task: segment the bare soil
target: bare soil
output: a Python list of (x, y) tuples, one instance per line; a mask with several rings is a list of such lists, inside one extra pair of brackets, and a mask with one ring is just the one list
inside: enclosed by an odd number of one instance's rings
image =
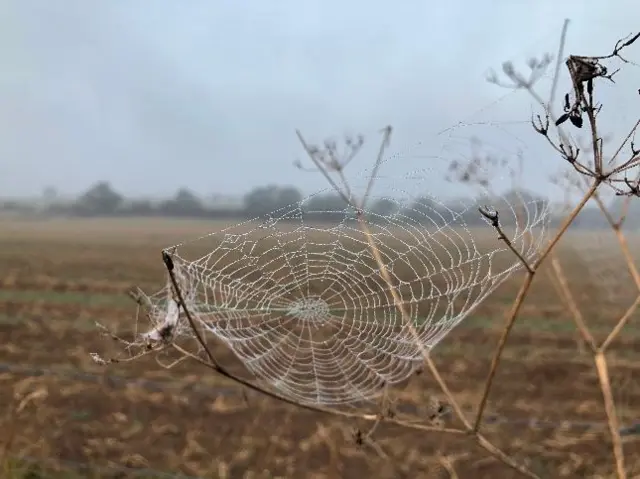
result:
[[(354, 430), (366, 431), (370, 424), (307, 411), (243, 390), (200, 365), (187, 361), (167, 370), (150, 357), (102, 368), (91, 361), (89, 353), (115, 354), (118, 345), (98, 333), (93, 321), (99, 321), (125, 334), (135, 327), (136, 306), (125, 295), (133, 285), (156, 289), (162, 284), (163, 267), (159, 251), (173, 240), (212, 229), (198, 223), (155, 224), (148, 228), (92, 222), (11, 225), (0, 232), (0, 431), (0, 458), (5, 444), (11, 457), (23, 456), (56, 463), (89, 464), (97, 476), (99, 466), (125, 468), (118, 478), (148, 469), (201, 477), (382, 478), (450, 477), (442, 457), (448, 457), (460, 478), (522, 477), (477, 447), (471, 437), (407, 429), (382, 422), (369, 442), (355, 443)], [(613, 461), (603, 402), (591, 356), (579, 349), (575, 328), (551, 284), (541, 274), (510, 338), (492, 390), (483, 432), (490, 440), (543, 477), (613, 477)], [(516, 274), (437, 347), (434, 356), (442, 375), (469, 418), (473, 420), (504, 317), (522, 276)], [(637, 312), (607, 357), (620, 421), (624, 426), (640, 421), (640, 330)], [(566, 272), (582, 303), (584, 315), (600, 341), (615, 322), (616, 309), (597, 295), (600, 289), (585, 277), (582, 265), (567, 260)], [(411, 413), (428, 425), (432, 398), (443, 398), (426, 371), (392, 390), (393, 411), (401, 417)], [(624, 439), (629, 477), (640, 477), (640, 435)], [(236, 371), (247, 374), (224, 345), (212, 344), (216, 357)], [(445, 415), (443, 427), (458, 426), (450, 415)], [(625, 286), (607, 285), (619, 292)]]

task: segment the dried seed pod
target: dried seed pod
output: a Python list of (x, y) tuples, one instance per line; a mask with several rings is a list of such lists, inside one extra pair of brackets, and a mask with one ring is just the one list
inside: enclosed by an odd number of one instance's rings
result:
[(580, 114), (574, 114), (569, 116), (569, 118), (572, 124), (577, 128), (582, 128), (583, 124), (583, 120)]
[(555, 123), (556, 126), (558, 126), (565, 122), (566, 122), (567, 119), (569, 119), (570, 115), (569, 113), (565, 113), (559, 117)]

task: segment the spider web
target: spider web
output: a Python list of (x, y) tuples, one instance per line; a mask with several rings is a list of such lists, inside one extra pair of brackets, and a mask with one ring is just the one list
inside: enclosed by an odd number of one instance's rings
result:
[[(364, 213), (373, 241), (391, 278), (391, 286), (383, 279), (365, 234), (360, 230), (352, 208), (329, 211), (312, 208), (314, 196), (268, 216), (239, 224), (192, 242), (169, 248), (176, 277), (189, 286), (185, 303), (200, 327), (219, 338), (255, 376), (283, 394), (301, 403), (344, 404), (370, 400), (378, 396), (386, 385), (406, 380), (423, 361), (422, 352), (433, 348), (521, 264), (491, 228), (477, 223), (485, 196), (472, 201), (446, 204), (426, 195), (412, 196), (405, 190), (394, 189), (395, 195), (370, 199), (386, 201), (387, 214), (364, 208)], [(547, 204), (512, 191), (510, 197), (492, 198), (491, 207), (499, 212), (502, 227), (518, 252), (529, 261), (535, 256), (544, 231)], [(393, 297), (392, 288), (398, 293), (409, 320), (405, 321)], [(406, 175), (402, 182), (392, 181), (392, 185), (408, 183)]]
[[(515, 159), (526, 144), (514, 131), (531, 132), (529, 121), (460, 123), (427, 143), (421, 142), (407, 150), (389, 157), (375, 173), (374, 189), (361, 213), (370, 234), (369, 238), (360, 228), (354, 208), (338, 201), (333, 208), (319, 206), (332, 189), (324, 190), (277, 211), (165, 249), (170, 256), (189, 312), (202, 331), (221, 340), (259, 381), (301, 404), (341, 405), (372, 401), (382, 393), (385, 387), (406, 380), (423, 362), (423, 350), (431, 350), (522, 264), (478, 210), (497, 211), (502, 229), (514, 248), (528, 262), (534, 258), (544, 237), (550, 204), (515, 187), (513, 176), (486, 168), (472, 155), (479, 136), (490, 155)], [(156, 312), (166, 311), (164, 320), (159, 314), (152, 322), (152, 334), (168, 324), (190, 337), (184, 312), (176, 307), (169, 281), (161, 293), (148, 298)], [(445, 185), (453, 162), (470, 161), (476, 173), (485, 168), (482, 185)], [(356, 199), (368, 191), (369, 168), (349, 180), (350, 193)], [(391, 280), (389, 285), (383, 278), (369, 242), (373, 243)], [(392, 291), (397, 292), (401, 305), (397, 304)], [(428, 193), (438, 188), (444, 195)], [(398, 306), (407, 311), (404, 318)]]

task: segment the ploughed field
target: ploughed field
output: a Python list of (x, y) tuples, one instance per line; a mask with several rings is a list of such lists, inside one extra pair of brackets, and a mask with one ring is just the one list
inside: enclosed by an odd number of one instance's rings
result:
[[(246, 391), (189, 360), (167, 370), (151, 357), (101, 368), (90, 359), (90, 352), (113, 353), (119, 346), (96, 329), (96, 320), (126, 335), (136, 327), (136, 306), (126, 293), (135, 285), (150, 293), (165, 285), (161, 248), (222, 228), (214, 222), (130, 220), (36, 221), (1, 220), (0, 233), (0, 458), (6, 471), (18, 478), (29, 469), (46, 477), (89, 477), (161, 477), (161, 473), (205, 477), (448, 477), (446, 457), (460, 477), (518, 477), (516, 473), (489, 456), (467, 437), (404, 429), (383, 423), (376, 429), (372, 443), (355, 444), (353, 430), (366, 431), (369, 425), (304, 410)], [(543, 269), (538, 276), (509, 341), (489, 401), (484, 432), (490, 440), (543, 477), (613, 477), (612, 454), (601, 393), (590, 354), (581, 348), (569, 313)], [(602, 340), (634, 298), (632, 285), (613, 239), (603, 240), (601, 233), (572, 233), (557, 251), (567, 279), (596, 338)], [(518, 271), (437, 346), (433, 356), (454, 395), (473, 420), (502, 323), (523, 276)], [(637, 312), (612, 347), (608, 359), (620, 423), (628, 427), (640, 421), (640, 317)], [(434, 398), (443, 398), (427, 371), (392, 389), (392, 401), (399, 414), (415, 414), (428, 424)], [(629, 478), (640, 476), (640, 435), (627, 435), (624, 441)], [(212, 346), (219, 360), (242, 372), (234, 357), (223, 345)], [(477, 231), (481, 241), (497, 241), (491, 231)], [(443, 425), (458, 426), (446, 414)], [(640, 241), (629, 239), (634, 255)]]

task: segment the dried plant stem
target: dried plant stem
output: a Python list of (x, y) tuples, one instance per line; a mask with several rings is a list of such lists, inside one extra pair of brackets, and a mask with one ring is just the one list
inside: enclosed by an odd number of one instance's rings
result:
[[(628, 203), (623, 204), (621, 216), (617, 222), (609, 212), (599, 196), (595, 196), (594, 199), (603, 215), (614, 232), (629, 272), (640, 295), (640, 272), (639, 272), (625, 236), (622, 230), (622, 225), (627, 213)], [(636, 301), (631, 305), (629, 309), (619, 320), (616, 325), (612, 330), (609, 336), (602, 345), (602, 349), (606, 349), (619, 333), (638, 307), (638, 297)]]
[(597, 352), (598, 346), (585, 321), (581, 311), (570, 289), (562, 267), (560, 263), (556, 257), (552, 257), (551, 264), (557, 281), (562, 293), (562, 297), (566, 303), (578, 330), (582, 336), (585, 342), (590, 348), (593, 354)]
[(618, 221), (615, 220), (613, 216), (609, 211), (599, 195), (594, 195), (594, 200), (610, 227), (613, 231), (619, 244), (622, 253), (625, 259), (626, 264), (630, 274), (640, 293), (640, 273), (636, 267), (634, 258), (630, 251), (626, 238), (622, 229), (622, 225), (626, 216), (626, 209), (628, 206), (623, 205), (623, 211)]
[(478, 431), (482, 422), (484, 412), (488, 398), (499, 363), (510, 332), (518, 316), (535, 275), (535, 270), (532, 272), (527, 271), (525, 278), (519, 290), (508, 314), (506, 323), (503, 329), (494, 353), (487, 379), (486, 379), (482, 397), (480, 401), (473, 428), (474, 431)]
[(557, 55), (555, 68), (551, 90), (549, 102), (547, 106), (547, 110), (550, 111), (554, 102), (555, 102), (556, 95), (559, 77), (560, 69), (562, 65), (567, 32), (569, 24), (570, 19), (565, 19), (563, 23), (563, 27), (561, 33), (558, 51)]
[[(640, 275), (628, 247), (626, 238), (622, 231), (622, 225), (628, 212), (629, 198), (625, 199), (619, 220), (617, 222), (607, 209), (599, 195), (595, 192), (592, 197), (615, 234), (629, 271), (638, 290), (638, 295), (635, 300), (618, 320), (603, 343), (598, 347), (571, 292), (561, 266), (557, 260), (552, 261), (555, 275), (562, 290), (561, 296), (567, 305), (575, 324), (592, 351), (602, 393), (612, 440), (616, 474), (619, 479), (627, 478), (624, 462), (624, 455), (617, 417), (605, 354), (612, 341), (616, 338), (637, 309), (640, 303)], [(584, 67), (584, 58), (596, 62), (600, 59), (617, 57), (626, 62), (619, 54), (620, 50), (630, 45), (640, 37), (640, 33), (628, 39), (619, 41), (610, 55), (603, 57), (570, 57), (567, 63), (574, 86), (575, 101), (586, 114), (589, 123), (591, 146), (595, 175), (587, 175), (610, 183), (614, 183), (613, 175), (627, 171), (638, 164), (638, 156), (632, 145), (633, 157), (608, 171), (604, 171), (602, 140), (599, 135), (596, 115), (599, 110), (594, 100), (593, 87), (593, 79), (598, 76), (606, 76), (606, 69), (600, 72), (594, 71), (594, 76), (584, 76), (584, 71), (580, 74), (579, 69)], [(615, 151), (607, 166), (611, 166), (621, 153), (623, 149), (631, 140), (640, 124), (638, 119)], [(565, 159), (575, 162), (577, 155), (570, 157), (564, 155)], [(583, 85), (586, 79), (587, 84), (586, 93)], [(585, 183), (587, 178), (583, 176)]]
[[(394, 284), (378, 247), (370, 230), (363, 212), (366, 200), (375, 180), (375, 175), (378, 169), (387, 144), (391, 129), (387, 128), (381, 147), (378, 153), (374, 168), (369, 178), (364, 196), (359, 202), (354, 198), (342, 171), (337, 170), (345, 190), (340, 188), (331, 177), (325, 166), (318, 160), (306, 141), (300, 131), (296, 131), (299, 140), (309, 157), (334, 189), (346, 202), (357, 210), (357, 219), (359, 227), (367, 241), (368, 247), (379, 269), (380, 275), (390, 291), (396, 308), (402, 317), (403, 323), (408, 329), (426, 364), (456, 415), (463, 424), (467, 431), (472, 433), (477, 443), (485, 450), (508, 466), (531, 478), (539, 478), (535, 474), (519, 464), (481, 435), (473, 428), (439, 372), (428, 351), (423, 344), (407, 312), (403, 301)], [(516, 253), (524, 264), (528, 266), (526, 260), (520, 256), (504, 233), (500, 230), (501, 237), (512, 251)]]
[(396, 307), (399, 311), (416, 344), (419, 348), (426, 364), (458, 418), (463, 424), (468, 431), (473, 433), (478, 444), (489, 453), (500, 460), (504, 463), (528, 477), (535, 478), (539, 477), (530, 471), (525, 467), (519, 464), (480, 434), (471, 425), (465, 416), (461, 408), (442, 377), (439, 372), (429, 353), (421, 342), (419, 335), (412, 323), (402, 301), (402, 299), (392, 281), (383, 259), (377, 246), (374, 241), (370, 230), (362, 215), (358, 215), (358, 221), (363, 234), (365, 234), (371, 252), (379, 268), (380, 273), (383, 279), (389, 288)]
[(470, 425), (459, 405), (451, 393), (438, 371), (436, 366), (422, 342), (417, 331), (411, 322), (411, 320), (404, 306), (402, 299), (393, 283), (387, 268), (376, 244), (375, 243), (371, 232), (363, 217), (359, 215), (358, 219), (360, 227), (367, 240), (371, 252), (379, 268), (380, 273), (383, 279), (389, 288), (396, 307), (402, 316), (404, 325), (408, 328), (428, 367), (444, 393), (458, 417), (467, 429), (470, 429)]
[(448, 457), (444, 456), (439, 456), (438, 460), (439, 462), (449, 475), (450, 479), (459, 479), (459, 477), (454, 468), (453, 463)]
[(626, 478), (626, 471), (624, 465), (624, 457), (620, 435), (615, 404), (613, 396), (605, 354), (608, 347), (634, 313), (640, 304), (640, 294), (619, 320), (603, 343), (598, 346), (586, 323), (570, 289), (563, 271), (557, 260), (554, 257), (552, 262), (556, 276), (563, 291), (563, 295), (572, 314), (573, 319), (578, 329), (594, 355), (594, 361), (604, 402), (608, 425), (611, 435), (618, 478)]
[(619, 320), (600, 347), (601, 352), (605, 352), (613, 341), (621, 331), (629, 320), (633, 315), (640, 305), (640, 295), (638, 295), (633, 303), (629, 307)]
[[(599, 57), (588, 57), (570, 56), (567, 63), (573, 85), (575, 104), (570, 106), (567, 94), (565, 112), (573, 108), (572, 113), (579, 115), (586, 112), (590, 131), (590, 139), (594, 172), (577, 162), (578, 153), (569, 146), (568, 154), (564, 146), (572, 144), (560, 129), (558, 130), (562, 145), (556, 145), (548, 135), (548, 117), (554, 118), (554, 122), (558, 125), (568, 119), (570, 114), (566, 112), (562, 119), (556, 120), (551, 109), (558, 79), (559, 63), (557, 64), (551, 92), (551, 100), (548, 106), (544, 104), (533, 88), (533, 82), (528, 82), (518, 73), (512, 69), (505, 69), (505, 73), (513, 80), (516, 87), (525, 89), (547, 112), (547, 125), (540, 121), (540, 126), (534, 125), (535, 130), (544, 135), (554, 149), (578, 171), (586, 181), (587, 177), (594, 179), (595, 183), (590, 190), (593, 197), (616, 235), (632, 277), (640, 294), (640, 277), (621, 230), (621, 226), (627, 213), (628, 201), (623, 207), (623, 211), (619, 221), (615, 222), (595, 190), (602, 181), (613, 183), (612, 175), (624, 172), (638, 164), (637, 152), (633, 151), (633, 157), (612, 170), (604, 172), (602, 142), (597, 127), (596, 114), (599, 109), (594, 100), (593, 89), (593, 80), (598, 77), (612, 78), (600, 64), (598, 60), (616, 57), (626, 63), (625, 59), (620, 56), (620, 50), (632, 44), (640, 37), (640, 33), (631, 37), (619, 41), (610, 55)], [(553, 260), (555, 274), (561, 289), (561, 298), (565, 301), (577, 327), (594, 354), (594, 359), (600, 382), (612, 436), (617, 475), (621, 479), (626, 477), (623, 452), (618, 429), (614, 403), (606, 365), (605, 350), (622, 329), (638, 306), (638, 298), (619, 320), (603, 344), (598, 348), (567, 285), (566, 279), (558, 262)], [(609, 161), (609, 166), (614, 162), (640, 125), (639, 119)], [(494, 360), (498, 358), (515, 317), (508, 320)], [(479, 425), (489, 388), (486, 387), (475, 426)], [(522, 288), (524, 297), (531, 283), (533, 273), (528, 273)], [(567, 22), (565, 22), (560, 44), (560, 52), (562, 52), (566, 33)], [(493, 377), (492, 372), (498, 361), (493, 362), (488, 381), (489, 384)], [(516, 315), (519, 308), (515, 307), (512, 311)], [(545, 257), (543, 253), (537, 264)], [(632, 190), (630, 194), (638, 194)]]
[(507, 340), (528, 294), (535, 275), (539, 267), (548, 256), (580, 212), (599, 187), (601, 180), (596, 179), (578, 204), (566, 218), (556, 234), (549, 242), (538, 258), (525, 273), (525, 277), (509, 312), (507, 316), (507, 319), (495, 351), (478, 409), (476, 419), (473, 427), (473, 431), (478, 431), (482, 421), (488, 398)]
[(615, 403), (613, 396), (606, 359), (606, 351), (612, 342), (629, 320), (640, 304), (640, 294), (620, 318), (603, 343), (598, 346), (586, 323), (570, 289), (563, 270), (557, 259), (553, 258), (552, 263), (556, 277), (563, 292), (563, 295), (572, 314), (573, 319), (578, 329), (589, 346), (594, 356), (594, 361), (604, 402), (608, 425), (611, 434), (617, 474), (619, 478), (626, 478), (626, 472), (624, 464), (624, 458)]
[(619, 479), (626, 479), (627, 475), (626, 472), (622, 442), (620, 435), (616, 409), (611, 386), (606, 359), (603, 351), (598, 351), (595, 356), (595, 363), (603, 395), (608, 422), (613, 445), (613, 449), (615, 460), (617, 475)]
[[(615, 161), (624, 148), (633, 138), (633, 136), (638, 128), (640, 127), (640, 119), (638, 119), (622, 142), (621, 143), (615, 153), (613, 154), (608, 163), (610, 165), (615, 162)], [(623, 164), (613, 169), (614, 172), (619, 171), (627, 166), (624, 162)], [(634, 161), (635, 156), (627, 163), (630, 163)]]
[[(551, 270), (547, 269), (546, 271), (549, 282), (554, 288), (563, 305), (564, 305), (571, 315), (575, 317), (576, 313), (582, 318), (580, 311), (577, 307), (577, 304), (574, 297), (569, 298), (567, 295), (567, 289), (561, 285), (558, 275), (555, 271), (555, 266), (556, 264), (562, 273), (563, 269), (559, 262), (555, 250), (550, 256), (553, 265)], [(582, 355), (585, 351), (585, 346), (588, 342), (584, 337), (580, 331), (577, 332), (576, 343), (578, 351)]]
[[(504, 242), (510, 250), (518, 259), (522, 264), (528, 273), (533, 273), (531, 266), (527, 260), (523, 256), (513, 245), (511, 241), (506, 235), (502, 229), (498, 221), (497, 222), (497, 216), (495, 217), (496, 221), (492, 225), (494, 229), (498, 232), (498, 239)], [(531, 237), (530, 232), (526, 232), (528, 236)], [(515, 216), (519, 219), (518, 215)]]
[[(621, 228), (625, 221), (627, 217), (630, 204), (632, 196), (626, 196), (623, 201), (621, 208), (620, 216), (619, 217), (615, 224), (617, 228)], [(635, 179), (636, 182), (640, 180), (640, 170)]]
[(640, 293), (640, 273), (637, 268), (634, 258), (629, 249), (628, 243), (625, 236), (620, 227), (615, 227), (614, 229), (616, 237), (618, 241), (630, 274), (636, 286)]

